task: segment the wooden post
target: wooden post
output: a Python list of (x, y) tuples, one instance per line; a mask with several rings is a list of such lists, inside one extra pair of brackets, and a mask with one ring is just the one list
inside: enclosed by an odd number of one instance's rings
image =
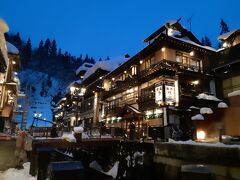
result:
[(30, 173), (29, 171), (30, 175), (35, 176), (37, 175), (38, 163), (38, 154), (36, 150), (34, 150), (30, 152)]

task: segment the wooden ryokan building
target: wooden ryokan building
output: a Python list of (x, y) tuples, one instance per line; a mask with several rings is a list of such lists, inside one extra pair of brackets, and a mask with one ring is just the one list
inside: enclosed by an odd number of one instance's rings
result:
[(214, 55), (215, 50), (209, 47), (202, 46), (198, 39), (189, 31), (182, 26), (177, 20), (173, 22), (168, 22), (144, 40), (148, 45), (126, 62), (105, 76), (103, 84), (104, 90), (101, 97), (102, 107), (102, 112), (100, 121), (104, 121), (108, 127), (118, 127), (123, 128), (128, 131), (129, 126), (131, 122), (135, 122), (136, 130), (141, 134), (149, 133), (149, 127), (164, 127), (175, 124), (187, 125), (184, 116), (187, 109), (194, 104), (197, 95), (203, 92), (209, 92), (215, 94), (215, 85), (213, 76), (210, 73), (210, 56)]

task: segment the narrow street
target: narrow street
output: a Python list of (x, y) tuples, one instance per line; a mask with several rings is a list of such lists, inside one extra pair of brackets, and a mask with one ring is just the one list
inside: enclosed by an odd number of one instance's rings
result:
[(0, 140), (0, 171), (3, 171), (9, 168), (17, 167), (16, 166), (15, 152), (16, 148), (16, 142), (13, 140)]

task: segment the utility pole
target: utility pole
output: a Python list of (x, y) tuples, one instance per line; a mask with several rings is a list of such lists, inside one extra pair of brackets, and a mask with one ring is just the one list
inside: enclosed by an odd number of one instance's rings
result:
[(193, 13), (187, 20), (187, 21), (189, 24), (189, 29), (191, 32), (192, 28), (192, 23)]

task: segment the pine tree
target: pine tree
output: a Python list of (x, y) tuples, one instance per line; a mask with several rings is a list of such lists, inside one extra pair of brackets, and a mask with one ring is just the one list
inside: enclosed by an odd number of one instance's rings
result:
[(206, 35), (205, 37), (201, 39), (201, 41), (202, 45), (212, 47), (212, 44), (210, 40)]
[(220, 30), (220, 35), (224, 34), (230, 31), (229, 30), (227, 23), (222, 19), (221, 18), (220, 24), (221, 32)]
[(99, 58), (99, 61), (102, 61), (102, 58)]
[(212, 46), (212, 44), (210, 40), (206, 35), (205, 38), (205, 46), (213, 47)]
[(21, 49), (22, 41), (20, 35), (20, 34), (18, 31), (17, 34), (13, 36), (12, 41), (13, 44), (19, 49)]
[(43, 40), (41, 40), (39, 44), (39, 46), (37, 50), (37, 58), (38, 58), (42, 59), (44, 56), (44, 47), (43, 43), (44, 45)]
[(49, 56), (52, 58), (56, 58), (57, 54), (57, 47), (56, 40), (53, 40), (51, 44)]
[(89, 62), (89, 58), (87, 53), (84, 60), (84, 64), (86, 62)]
[(48, 58), (50, 56), (51, 42), (49, 38), (47, 38), (44, 44), (44, 58)]
[(29, 64), (30, 59), (31, 61), (32, 55), (32, 47), (30, 38), (28, 38), (27, 43), (26, 43), (24, 47), (23, 45), (21, 56), (23, 67), (26, 66), (30, 65)]
[(89, 61), (89, 63), (94, 64), (95, 64), (95, 61), (92, 56)]

